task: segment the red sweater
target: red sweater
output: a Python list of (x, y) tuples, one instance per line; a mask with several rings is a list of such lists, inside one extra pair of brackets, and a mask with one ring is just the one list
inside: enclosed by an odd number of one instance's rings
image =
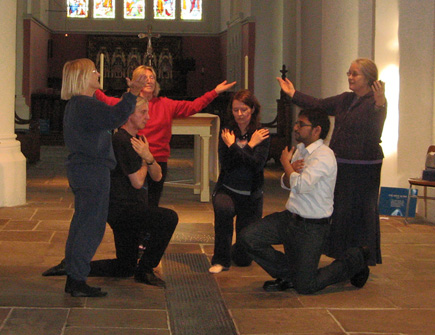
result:
[[(216, 90), (213, 90), (206, 93), (202, 96), (192, 101), (178, 100), (174, 100), (164, 97), (155, 97), (149, 101), (149, 114), (150, 118), (147, 123), (145, 128), (137, 133), (145, 136), (149, 142), (150, 150), (157, 162), (167, 162), (170, 155), (170, 148), (169, 144), (172, 134), (172, 120), (175, 118), (184, 118), (198, 113), (214, 100), (217, 96)], [(107, 96), (100, 90), (97, 90), (95, 94), (97, 99), (109, 105), (114, 105), (121, 99)]]

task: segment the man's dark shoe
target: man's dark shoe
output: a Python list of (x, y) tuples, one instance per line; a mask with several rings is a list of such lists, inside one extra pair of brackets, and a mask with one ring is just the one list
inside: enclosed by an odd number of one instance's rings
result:
[(153, 271), (149, 272), (138, 270), (135, 275), (135, 281), (149, 285), (165, 288), (166, 288), (166, 284), (163, 280), (156, 276), (154, 272)]
[(284, 280), (280, 278), (278, 278), (275, 280), (266, 281), (263, 286), (263, 289), (268, 292), (274, 292), (283, 291), (288, 289), (293, 288), (293, 283), (289, 281)]
[(366, 283), (369, 277), (370, 271), (370, 270), (367, 264), (370, 257), (370, 252), (369, 247), (365, 246), (360, 248), (364, 259), (364, 265), (362, 270), (353, 276), (350, 280), (351, 284), (356, 287), (358, 288), (362, 288)]
[(42, 276), (61, 276), (66, 275), (65, 264), (65, 260), (63, 259), (59, 264), (49, 269), (42, 273)]
[(92, 287), (88, 285), (87, 285), (85, 281), (81, 281), (75, 280), (68, 276), (67, 278), (67, 282), (65, 288), (65, 292), (71, 294), (71, 296), (76, 297), (103, 297), (107, 295), (107, 292), (101, 291), (101, 289), (97, 287)]

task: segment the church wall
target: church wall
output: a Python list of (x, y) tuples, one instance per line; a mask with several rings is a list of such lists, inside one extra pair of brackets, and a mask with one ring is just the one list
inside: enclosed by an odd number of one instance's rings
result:
[(63, 34), (51, 34), (52, 44), (52, 57), (49, 58), (49, 77), (54, 78), (61, 78), (63, 66), (66, 62), (66, 61), (80, 58), (84, 58), (87, 56), (86, 51), (86, 47), (87, 35), (83, 34), (68, 34), (68, 38)]
[[(399, 135), (398, 152), (398, 175), (401, 186), (407, 187), (407, 178), (421, 176), (425, 163), (425, 157), (428, 146), (435, 143), (435, 58), (434, 54), (435, 46), (435, 2), (431, 0), (399, 0), (399, 29), (400, 63)], [(435, 201), (428, 200), (428, 216), (435, 222)], [(428, 195), (435, 197), (435, 192), (434, 188), (428, 188)], [(423, 204), (419, 202), (419, 211), (423, 210)], [(424, 192), (421, 187), (419, 193)]]
[(186, 58), (194, 58), (196, 61), (195, 71), (189, 72), (187, 78), (187, 94), (190, 96), (200, 96), (205, 92), (214, 89), (216, 85), (223, 81), (224, 79), (222, 75), (222, 59), (223, 59), (219, 37), (200, 37), (187, 36), (182, 38), (183, 50), (183, 56)]
[(26, 103), (30, 106), (30, 95), (34, 92), (43, 89), (47, 87), (48, 71), (48, 56), (47, 52), (48, 48), (48, 41), (51, 35), (49, 31), (35, 20), (28, 19), (24, 21), (24, 39), (25, 41), (23, 51), (23, 94), (26, 99)]

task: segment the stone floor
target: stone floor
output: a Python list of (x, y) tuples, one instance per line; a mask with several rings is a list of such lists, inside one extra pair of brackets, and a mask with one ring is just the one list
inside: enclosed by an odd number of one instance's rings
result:
[[(90, 278), (88, 282), (102, 287), (110, 293), (104, 298), (73, 298), (63, 292), (65, 277), (42, 277), (41, 273), (61, 260), (70, 220), (73, 213), (73, 198), (69, 190), (63, 165), (65, 150), (61, 147), (42, 147), (41, 161), (27, 168), (27, 205), (11, 208), (0, 208), (0, 334), (28, 335), (139, 334), (176, 334), (172, 328), (165, 290), (136, 283), (132, 279)], [(383, 264), (372, 268), (369, 280), (363, 289), (356, 289), (348, 283), (333, 286), (313, 295), (300, 295), (292, 290), (278, 293), (265, 293), (260, 286), (268, 277), (256, 264), (246, 268), (231, 267), (230, 271), (209, 277), (216, 281), (219, 293), (234, 324), (237, 334), (327, 334), (331, 335), (406, 334), (418, 335), (435, 333), (435, 224), (416, 218), (407, 226), (401, 218), (381, 217)], [(181, 220), (166, 254), (199, 254), (210, 259), (213, 249), (213, 214), (211, 203), (200, 203), (190, 189), (165, 187), (161, 205), (176, 210)], [(265, 201), (265, 214), (284, 209), (287, 193), (279, 188), (280, 169), (271, 164), (266, 168)], [(192, 175), (191, 150), (176, 149), (169, 164), (170, 180)], [(109, 227), (95, 259), (114, 257), (113, 236)], [(165, 260), (158, 270), (165, 279)], [(331, 260), (324, 257), (321, 262), (326, 265)], [(204, 333), (195, 330), (192, 335)]]

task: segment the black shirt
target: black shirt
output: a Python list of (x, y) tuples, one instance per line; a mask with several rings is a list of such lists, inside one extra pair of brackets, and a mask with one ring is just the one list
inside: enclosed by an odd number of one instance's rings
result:
[(112, 142), (117, 164), (115, 168), (111, 173), (111, 182), (110, 201), (111, 205), (125, 206), (132, 205), (140, 205), (148, 207), (147, 199), (148, 199), (146, 188), (137, 189), (132, 186), (128, 175), (136, 172), (142, 167), (142, 159), (133, 148), (131, 142), (132, 135), (122, 128), (121, 128), (113, 135)]

